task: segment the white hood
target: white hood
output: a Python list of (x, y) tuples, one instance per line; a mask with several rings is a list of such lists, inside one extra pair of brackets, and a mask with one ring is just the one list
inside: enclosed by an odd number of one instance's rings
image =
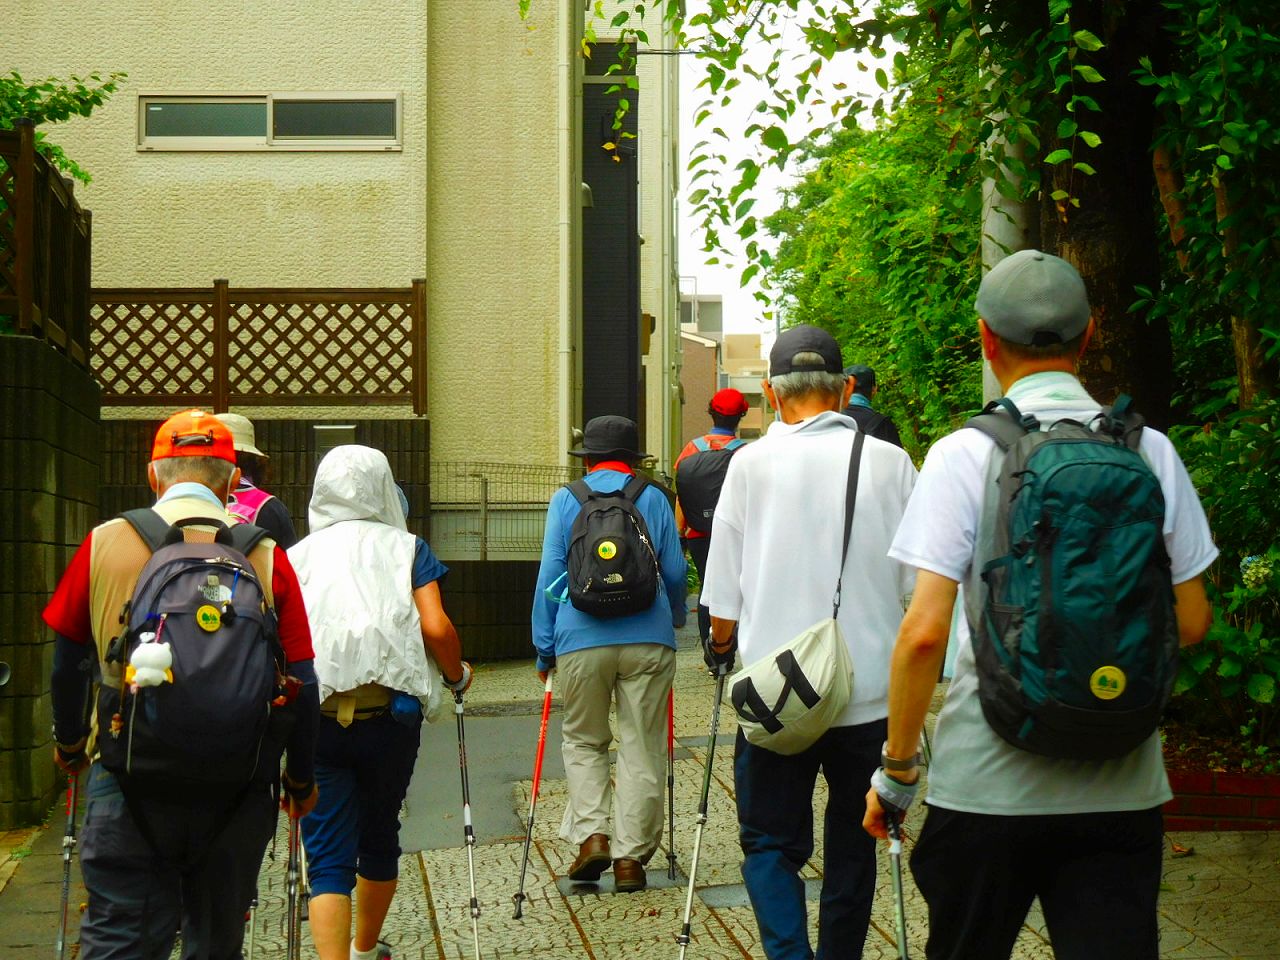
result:
[(387, 458), (380, 450), (360, 445), (341, 445), (328, 452), (318, 466), (308, 513), (309, 533), (316, 533), (338, 522), (352, 520), (369, 520), (383, 523), (402, 531), (407, 529), (396, 486)]
[(425, 648), (417, 609), (413, 600), (412, 573), (416, 538), (408, 532), (388, 461), (382, 452), (365, 446), (345, 445), (332, 449), (319, 464), (309, 511), (310, 534), (287, 552), (299, 580), (310, 623), (322, 701), (335, 692), (350, 691), (363, 684), (375, 683), (422, 698), (428, 708), (428, 718), (439, 705), (441, 684), (436, 667)]

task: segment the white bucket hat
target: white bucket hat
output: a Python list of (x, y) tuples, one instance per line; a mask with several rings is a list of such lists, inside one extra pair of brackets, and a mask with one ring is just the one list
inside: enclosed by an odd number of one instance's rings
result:
[(244, 416), (232, 413), (223, 413), (215, 416), (231, 431), (233, 437), (234, 449), (238, 452), (243, 452), (266, 459), (270, 459), (255, 444), (255, 434), (252, 422)]

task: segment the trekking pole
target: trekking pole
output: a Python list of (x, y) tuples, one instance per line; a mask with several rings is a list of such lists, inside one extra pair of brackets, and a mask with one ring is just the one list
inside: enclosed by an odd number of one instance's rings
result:
[(690, 942), (691, 916), (696, 876), (704, 827), (707, 821), (708, 803), (721, 702), (726, 678), (729, 671), (728, 664), (717, 664), (714, 698), (701, 796), (697, 813), (695, 840), (691, 861), (682, 928), (676, 939), (680, 947), (679, 958), (683, 960)]
[(308, 861), (305, 846), (300, 837), (299, 842), (300, 877), (300, 907), (299, 914), (300, 922), (309, 922), (309, 905), (310, 895)]
[(469, 906), (473, 936), (474, 957), (480, 960), (478, 933), (478, 921), (480, 910), (476, 892), (474, 857), (475, 836), (472, 822), (470, 801), (464, 725), (463, 693), (459, 691), (454, 693), (459, 749), (459, 759), (463, 800), (464, 833), (467, 853), (470, 887), (470, 895)]
[(532, 834), (547, 734), (547, 730), (552, 698), (552, 672), (548, 669), (545, 684), (541, 720), (533, 771), (533, 778), (529, 809), (517, 892), (513, 895), (514, 905), (514, 919), (522, 919), (523, 902), (527, 898), (524, 892), (526, 873), (530, 853)]
[(56, 946), (58, 960), (64, 960), (66, 952), (67, 914), (70, 894), (72, 861), (76, 842), (76, 831), (75, 820), (78, 798), (79, 770), (71, 774), (68, 785), (67, 796), (67, 820), (62, 844), (63, 870), (60, 917)]
[(294, 814), (294, 801), (290, 798), (288, 811), (289, 819), (287, 876), (287, 907), (286, 954), (287, 960), (299, 960), (300, 954), (299, 895), (300, 863), (300, 821)]
[(900, 823), (895, 814), (885, 810), (885, 820), (890, 839), (889, 847), (895, 911), (895, 919), (899, 960), (909, 960), (908, 955), (901, 856), (902, 846)]
[(668, 706), (668, 732), (667, 743), (668, 749), (667, 776), (669, 837), (667, 857), (668, 861), (668, 878), (674, 881), (676, 876), (675, 830), (674, 823), (674, 687), (669, 691)]
[(258, 898), (256, 889), (254, 895), (250, 902), (247, 918), (248, 930), (248, 945), (247, 960), (254, 960), (256, 943), (256, 911), (258, 904)]

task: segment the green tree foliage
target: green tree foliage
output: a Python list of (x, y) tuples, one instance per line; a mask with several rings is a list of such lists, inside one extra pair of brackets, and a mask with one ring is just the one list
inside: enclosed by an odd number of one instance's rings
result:
[(939, 115), (935, 103), (925, 99), (906, 101), (873, 130), (848, 129), (800, 154), (814, 162), (779, 212), (765, 219), (765, 227), (778, 241), (776, 256), (769, 258), (768, 278), (784, 299), (787, 322), (812, 323), (829, 329), (843, 345), (846, 356), (876, 368), (880, 389), (877, 406), (894, 416), (909, 450), (919, 459), (932, 441), (951, 430), (981, 403), (981, 360), (972, 305), (978, 272), (980, 194), (974, 181), (975, 154), (951, 148), (953, 132)]
[(97, 72), (85, 78), (72, 77), (65, 81), (54, 78), (31, 82), (26, 81), (14, 70), (7, 75), (0, 75), (0, 130), (12, 129), (15, 119), (30, 118), (35, 124), (37, 149), (59, 168), (84, 183), (88, 183), (92, 177), (57, 145), (48, 140), (43, 126), (65, 121), (75, 116), (88, 116), (114, 93), (127, 74), (113, 72), (105, 79)]

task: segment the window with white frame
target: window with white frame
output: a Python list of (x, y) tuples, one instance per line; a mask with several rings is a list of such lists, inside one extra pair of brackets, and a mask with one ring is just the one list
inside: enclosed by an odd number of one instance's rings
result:
[(138, 150), (143, 151), (327, 150), (400, 150), (402, 145), (402, 100), (397, 93), (285, 93), (217, 94), (145, 94), (138, 97)]

